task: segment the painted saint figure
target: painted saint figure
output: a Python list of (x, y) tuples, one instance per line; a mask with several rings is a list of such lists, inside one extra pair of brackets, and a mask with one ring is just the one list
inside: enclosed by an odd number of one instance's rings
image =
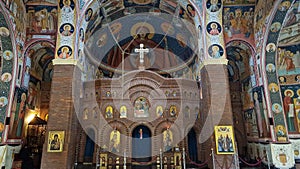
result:
[(294, 105), (292, 100), (293, 92), (292, 90), (287, 90), (284, 92), (285, 96), (283, 102), (284, 106), (283, 104), (284, 111), (286, 115), (287, 123), (289, 132), (290, 131), (295, 131), (294, 120)]
[(55, 134), (53, 139), (50, 144), (50, 150), (59, 150), (60, 148), (60, 141), (58, 137), (58, 134)]

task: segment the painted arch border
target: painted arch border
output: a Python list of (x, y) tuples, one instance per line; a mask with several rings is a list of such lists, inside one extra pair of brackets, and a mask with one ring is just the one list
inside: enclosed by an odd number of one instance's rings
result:
[[(278, 90), (278, 91), (274, 93), (269, 91), (268, 87), (271, 83), (275, 83), (278, 87), (279, 86), (277, 69), (275, 73), (268, 73), (265, 68), (266, 65), (271, 63), (275, 65), (276, 65), (277, 51), (279, 36), (282, 28), (281, 26), (280, 31), (274, 32), (270, 31), (271, 25), (276, 22), (280, 22), (282, 24), (285, 20), (287, 15), (290, 8), (293, 8), (293, 4), (288, 9), (284, 11), (280, 11), (278, 8), (280, 4), (284, 1), (288, 1), (292, 4), (294, 3), (294, 0), (279, 0), (274, 6), (274, 8), (269, 17), (270, 17), (270, 21), (267, 26), (267, 31), (265, 35), (266, 39), (263, 44), (262, 53), (262, 71), (265, 76), (264, 83), (264, 88), (266, 95), (270, 96), (266, 99), (268, 107), (267, 106), (269, 117), (272, 117), (273, 121), (273, 130), (271, 130), (271, 134), (273, 142), (287, 142), (289, 141), (287, 136), (284, 137), (287, 139), (283, 140), (282, 139), (276, 136), (276, 130), (277, 126), (283, 126), (286, 134), (287, 132), (288, 134), (287, 128), (286, 119), (285, 115), (283, 111), (280, 113), (273, 113), (272, 110), (271, 105), (276, 103), (281, 105), (281, 107), (283, 102), (282, 99), (280, 86)], [(276, 48), (275, 52), (271, 52), (266, 49), (268, 45), (268, 44), (272, 43), (275, 44)]]

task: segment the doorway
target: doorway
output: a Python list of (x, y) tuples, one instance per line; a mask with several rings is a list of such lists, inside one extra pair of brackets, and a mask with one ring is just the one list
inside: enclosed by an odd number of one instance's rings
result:
[[(141, 168), (146, 168), (151, 167), (151, 163), (150, 165), (151, 159), (151, 151), (152, 147), (151, 136), (151, 132), (149, 128), (143, 125), (140, 125), (135, 128), (132, 133), (132, 155), (134, 164), (132, 167), (136, 169)], [(149, 164), (147, 163), (148, 161), (149, 163)]]

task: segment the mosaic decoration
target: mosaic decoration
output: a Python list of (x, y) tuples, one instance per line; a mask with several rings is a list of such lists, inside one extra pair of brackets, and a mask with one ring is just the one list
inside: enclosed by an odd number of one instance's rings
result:
[[(1, 11), (0, 12), (0, 31), (1, 29), (0, 36), (0, 53), (1, 57), (0, 64), (0, 74), (1, 78), (0, 85), (0, 94), (1, 92), (0, 99), (0, 124), (4, 124), (5, 120), (5, 117), (9, 100), (7, 98), (9, 97), (10, 93), (10, 87), (12, 82), (11, 78), (11, 74), (13, 71), (14, 61), (13, 57), (14, 57), (12, 44), (12, 40), (10, 37), (10, 33), (8, 28), (8, 24), (2, 12), (2, 10), (0, 6)], [(1, 138), (0, 139), (2, 143), (2, 137), (2, 133), (4, 128), (3, 127), (0, 131)], [(5, 59), (2, 59), (2, 55), (3, 57)], [(6, 53), (3, 52), (6, 51)]]
[[(275, 65), (276, 63), (276, 52), (281, 51), (276, 46), (279, 36), (279, 32), (274, 31), (270, 31), (270, 29), (269, 28), (268, 38), (266, 42), (266, 47), (264, 55), (265, 55), (266, 65), (270, 65), (271, 64)], [(278, 78), (277, 73), (277, 69), (275, 73), (271, 71), (266, 71), (267, 75), (267, 83), (270, 95), (271, 100), (271, 104), (280, 104), (276, 107), (281, 107), (284, 109), (283, 103), (282, 103), (279, 90)], [(284, 111), (280, 111), (282, 112), (276, 110), (276, 112), (273, 111), (274, 124), (275, 128), (275, 132), (276, 140), (280, 142), (284, 142), (288, 141), (287, 134), (288, 128), (290, 128), (284, 124), (286, 124), (284, 120), (285, 116)], [(281, 1), (280, 5), (279, 5), (278, 9), (274, 15), (272, 22), (271, 20), (271, 25), (277, 22), (278, 22), (282, 23), (285, 18), (287, 13), (287, 9), (285, 9), (286, 7), (290, 5), (291, 1)]]
[(295, 165), (294, 156), (294, 152), (292, 146), (292, 144), (271, 144), (272, 160), (275, 167), (280, 168), (291, 168)]

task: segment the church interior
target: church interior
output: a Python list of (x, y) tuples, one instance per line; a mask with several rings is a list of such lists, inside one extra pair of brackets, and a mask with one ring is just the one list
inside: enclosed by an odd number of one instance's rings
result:
[(300, 0), (0, 0), (0, 167), (16, 169), (140, 169), (169, 169), (204, 168), (225, 169), (248, 168), (300, 168)]

